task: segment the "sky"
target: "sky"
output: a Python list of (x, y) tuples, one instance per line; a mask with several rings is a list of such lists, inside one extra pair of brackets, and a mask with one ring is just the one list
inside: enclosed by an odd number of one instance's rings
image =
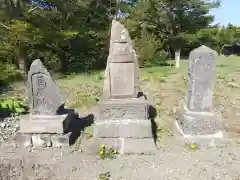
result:
[(211, 14), (215, 16), (215, 19), (214, 24), (216, 23), (220, 23), (222, 25), (227, 25), (229, 23), (234, 24), (232, 25), (240, 26), (240, 0), (221, 0), (221, 7), (217, 8), (218, 9), (213, 9), (211, 12)]

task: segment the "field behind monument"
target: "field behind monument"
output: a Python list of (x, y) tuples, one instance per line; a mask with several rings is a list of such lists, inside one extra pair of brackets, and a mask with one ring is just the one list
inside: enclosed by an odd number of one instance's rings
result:
[[(110, 172), (111, 178), (115, 180), (122, 179), (138, 179), (143, 180), (154, 179), (199, 179), (203, 180), (210, 179), (238, 180), (240, 176), (239, 170), (240, 166), (240, 86), (240, 57), (232, 56), (230, 57), (219, 57), (217, 63), (217, 75), (214, 92), (214, 110), (221, 115), (230, 136), (233, 140), (235, 144), (221, 147), (191, 150), (179, 145), (172, 135), (171, 127), (175, 117), (175, 112), (180, 100), (186, 96), (187, 88), (188, 60), (181, 60), (179, 69), (174, 68), (174, 61), (168, 61), (169, 66), (155, 67), (144, 68), (140, 69), (141, 86), (142, 90), (157, 109), (157, 117), (155, 120), (158, 126), (158, 153), (152, 156), (146, 155), (135, 155), (121, 156), (116, 159), (99, 160), (97, 155), (87, 155), (88, 150), (81, 146), (81, 140), (76, 142), (71, 149), (51, 149), (46, 148), (29, 150), (16, 148), (10, 143), (0, 150), (0, 157), (8, 160), (20, 158), (24, 165), (24, 177), (28, 177), (28, 179), (64, 180), (87, 179), (99, 179), (99, 172), (103, 173)], [(66, 105), (77, 110), (82, 117), (93, 112), (98, 100), (100, 99), (103, 85), (104, 71), (90, 72), (86, 74), (54, 75), (58, 83), (65, 93), (67, 101)], [(12, 90), (8, 94), (17, 94), (25, 98), (24, 83), (16, 83), (12, 85)], [(92, 126), (85, 129), (85, 137), (92, 138)]]
[[(141, 89), (147, 96), (147, 97), (153, 104), (157, 110), (157, 117), (155, 120), (158, 126), (158, 133), (159, 139), (167, 137), (172, 135), (171, 130), (171, 124), (175, 118), (174, 114), (178, 105), (180, 100), (184, 98), (187, 92), (188, 72), (188, 60), (181, 60), (179, 69), (175, 68), (173, 59), (168, 61), (169, 66), (142, 68), (140, 69)], [(225, 125), (225, 127), (234, 137), (240, 133), (240, 57), (236, 56), (231, 56), (227, 57), (223, 56), (219, 56), (217, 62), (217, 68), (216, 81), (214, 89), (214, 99), (213, 97), (214, 110), (221, 115)], [(64, 75), (53, 75), (62, 89), (66, 97), (67, 102), (67, 106), (75, 109), (82, 116), (92, 113), (94, 108), (101, 97), (104, 77), (104, 71), (92, 71), (87, 73)], [(12, 91), (8, 92), (10, 94), (17, 94), (25, 98), (25, 88), (23, 83), (14, 83)], [(88, 127), (85, 132), (91, 136), (92, 128)]]
[[(147, 96), (149, 100), (153, 103), (157, 110), (158, 115), (156, 119), (158, 126), (158, 134), (160, 139), (167, 136), (171, 135), (171, 123), (175, 118), (174, 113), (180, 100), (183, 99), (187, 92), (187, 84), (188, 80), (187, 76), (188, 72), (188, 60), (181, 60), (180, 69), (175, 69), (173, 60), (168, 61), (169, 66), (155, 67), (144, 68), (140, 69), (141, 89)], [(221, 115), (226, 126), (226, 129), (236, 135), (235, 133), (240, 133), (240, 57), (234, 56), (227, 57), (219, 56), (217, 63), (217, 70), (216, 81), (214, 91), (214, 97), (213, 101), (214, 105), (214, 110)], [(68, 99), (67, 106), (78, 109), (80, 114), (89, 114), (100, 98), (103, 85), (104, 71), (99, 71), (97, 72), (93, 72), (89, 74), (75, 74), (58, 79), (58, 82), (67, 94)], [(91, 132), (91, 128), (88, 128), (87, 132)]]

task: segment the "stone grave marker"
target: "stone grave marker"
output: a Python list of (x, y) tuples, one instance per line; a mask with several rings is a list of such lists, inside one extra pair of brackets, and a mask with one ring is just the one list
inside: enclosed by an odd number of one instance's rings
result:
[[(58, 138), (63, 142), (67, 142), (69, 140), (70, 134), (64, 134), (69, 122), (77, 116), (74, 111), (67, 110), (63, 107), (65, 102), (59, 86), (55, 83), (50, 74), (39, 59), (32, 62), (30, 69), (28, 73), (28, 79), (27, 88), (29, 105), (30, 109), (30, 113), (21, 117), (20, 120), (20, 132), (17, 139), (21, 141), (22, 144), (37, 146), (41, 146), (44, 144), (47, 146), (53, 145), (53, 146), (60, 146), (61, 143), (57, 142)], [(54, 145), (57, 143), (59, 145)]]
[(184, 137), (213, 137), (221, 138), (223, 136), (222, 131), (222, 123), (219, 116), (213, 111), (212, 103), (214, 86), (216, 74), (216, 68), (217, 52), (203, 45), (196, 49), (191, 52), (189, 58), (188, 83), (188, 93), (185, 99), (182, 101), (178, 116), (176, 123), (178, 130)]
[[(120, 98), (133, 97), (137, 97), (137, 93), (136, 90), (139, 90), (139, 75), (138, 62), (136, 53), (132, 47), (132, 42), (130, 38), (129, 34), (125, 27), (122, 24), (115, 20), (113, 20), (112, 24), (110, 44), (109, 53), (106, 70), (105, 71), (105, 76), (103, 92), (103, 98), (107, 99), (112, 98)], [(130, 74), (124, 78), (126, 76), (118, 77), (126, 73)], [(131, 85), (134, 84), (134, 86)]]
[(153, 138), (151, 122), (149, 118), (149, 103), (146, 99), (138, 98), (138, 83), (139, 79), (138, 72), (138, 63), (136, 54), (132, 47), (131, 40), (128, 31), (122, 24), (115, 20), (113, 20), (111, 34), (109, 55), (105, 74), (104, 89), (106, 98), (105, 98), (100, 102), (96, 116), (94, 127), (94, 138), (105, 144), (118, 147), (120, 153), (151, 153), (156, 151), (155, 143)]
[(28, 89), (29, 99), (30, 111), (32, 114), (47, 115), (56, 115), (59, 108), (59, 107), (65, 103), (63, 96), (59, 87), (53, 80), (50, 74), (43, 65), (41, 61), (38, 59), (31, 64), (30, 70), (28, 73)]

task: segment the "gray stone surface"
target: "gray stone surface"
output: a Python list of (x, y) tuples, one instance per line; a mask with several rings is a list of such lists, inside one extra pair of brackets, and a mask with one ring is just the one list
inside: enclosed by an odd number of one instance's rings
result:
[(110, 43), (127, 43), (132, 46), (132, 41), (131, 41), (129, 33), (125, 27), (121, 23), (116, 20), (114, 20), (112, 21), (111, 36)]
[(52, 147), (58, 148), (67, 147), (70, 145), (70, 140), (71, 132), (63, 135), (60, 134), (56, 135), (52, 135), (51, 137)]
[[(73, 110), (64, 108), (64, 104), (65, 102), (63, 96), (59, 87), (52, 79), (50, 74), (43, 65), (41, 61), (37, 58), (31, 65), (30, 69), (28, 73), (28, 91), (30, 110), (30, 114), (26, 115), (20, 116), (20, 132), (22, 134), (16, 137), (17, 141), (21, 144), (28, 143), (27, 137), (30, 137), (31, 141), (31, 145), (35, 147), (47, 147), (54, 146), (52, 147), (64, 146), (69, 145), (69, 136), (63, 135), (63, 133), (70, 130), (70, 126), (71, 122), (77, 118), (77, 114)], [(23, 145), (26, 147), (28, 145)], [(60, 134), (62, 135), (55, 135)]]
[(50, 147), (52, 146), (51, 141), (51, 135), (49, 134), (33, 134), (32, 137), (32, 141), (33, 147)]
[(30, 111), (32, 114), (36, 114), (53, 115), (57, 114), (59, 107), (65, 103), (59, 87), (53, 80), (50, 74), (43, 65), (41, 61), (38, 59), (32, 62), (30, 69), (28, 73), (28, 93), (29, 99)]
[(22, 148), (32, 148), (30, 147), (37, 148), (45, 148), (49, 147), (58, 148), (69, 147), (70, 143), (69, 144), (70, 140), (71, 132), (70, 133), (64, 134), (31, 134), (17, 133), (14, 138), (14, 141)]
[(19, 145), (21, 146), (19, 147), (27, 148), (32, 147), (32, 143), (31, 134), (29, 134), (17, 133), (14, 138), (14, 139), (18, 144)]
[(134, 138), (96, 138), (86, 141), (84, 141), (84, 152), (88, 153), (89, 154), (97, 154), (99, 151), (102, 144), (103, 146), (103, 144), (107, 147), (112, 147), (115, 149), (117, 149), (120, 154), (155, 154), (157, 151), (155, 144), (153, 139), (149, 138), (142, 138), (138, 139)]
[(188, 84), (188, 93), (185, 99), (181, 102), (180, 107), (177, 114), (178, 118), (177, 122), (184, 135), (196, 136), (201, 135), (213, 135), (222, 131), (223, 126), (222, 122), (220, 118), (213, 110), (212, 106), (213, 90), (215, 81), (216, 71), (216, 65), (217, 53), (211, 49), (205, 46), (201, 46), (190, 53), (189, 62), (189, 70), (188, 77), (189, 75)]
[(51, 115), (53, 116), (47, 115), (33, 115), (21, 116), (20, 119), (20, 132), (25, 133), (63, 133), (64, 131), (63, 121), (68, 121), (68, 115), (66, 114), (63, 115)]
[(152, 132), (151, 125), (151, 121), (135, 120), (130, 119), (128, 120), (120, 120), (116, 121), (116, 120), (111, 121), (109, 120), (97, 122), (95, 122), (94, 127), (94, 131), (93, 133), (94, 137), (100, 138), (105, 138), (109, 137), (116, 138), (152, 138)]
[(110, 90), (111, 98), (121, 98), (132, 97), (137, 96), (137, 92), (135, 91), (135, 87), (134, 67), (134, 63), (110, 63), (109, 67), (110, 69), (110, 74), (109, 72), (110, 80)]
[[(93, 128), (93, 135), (95, 139), (99, 139), (99, 141), (104, 143), (107, 139), (108, 144), (112, 146), (117, 146), (121, 149), (121, 153), (144, 153), (155, 152), (156, 148), (153, 138), (152, 129), (152, 124), (148, 116), (148, 102), (143, 99), (133, 98), (135, 99), (121, 99), (117, 100), (115, 99), (104, 102), (99, 104), (98, 115), (95, 121)], [(136, 146), (131, 143), (135, 141)]]
[(100, 120), (111, 120), (130, 119), (148, 119), (148, 103), (146, 100), (137, 98), (132, 98), (134, 99), (116, 100), (110, 100), (100, 103), (98, 109), (97, 119)]
[[(129, 152), (133, 152), (144, 153), (148, 151), (148, 147), (151, 150), (156, 150), (153, 138), (152, 129), (152, 125), (148, 113), (149, 103), (146, 99), (138, 98), (140, 90), (138, 62), (136, 53), (133, 49), (131, 40), (127, 29), (119, 22), (114, 19), (112, 23), (109, 53), (105, 75), (103, 93), (103, 97), (96, 112), (94, 130), (93, 136), (102, 140), (111, 139), (114, 144), (121, 139), (120, 145), (122, 149), (122, 153)], [(137, 152), (135, 145), (131, 146), (131, 142), (133, 142), (137, 145), (140, 144)], [(144, 144), (145, 142), (149, 143)]]
[(189, 71), (188, 90), (187, 101), (188, 109), (192, 111), (211, 111), (212, 107), (213, 90), (215, 82), (216, 72), (216, 68), (217, 52), (203, 45), (196, 49), (192, 51), (191, 51), (189, 59)]
[(103, 99), (116, 98), (136, 97), (139, 89), (139, 75), (138, 62), (136, 53), (132, 47), (132, 43), (129, 34), (127, 30), (120, 22), (113, 20), (112, 25), (110, 42), (109, 53), (106, 70), (105, 71), (105, 76), (103, 92)]
[(3, 180), (18, 180), (22, 179), (23, 173), (23, 161), (19, 158), (13, 157), (16, 159), (11, 158), (5, 159), (0, 158), (0, 179)]

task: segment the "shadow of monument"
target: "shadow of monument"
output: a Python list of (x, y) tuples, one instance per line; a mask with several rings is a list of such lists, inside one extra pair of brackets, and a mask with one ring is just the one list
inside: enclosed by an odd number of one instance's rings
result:
[(155, 121), (155, 119), (157, 115), (157, 113), (156, 108), (151, 105), (149, 107), (148, 113), (149, 111), (149, 117), (151, 121), (152, 132), (155, 144), (156, 144), (157, 139), (158, 139), (157, 135), (157, 131), (158, 127)]
[(64, 134), (72, 133), (71, 134), (69, 140), (69, 145), (73, 145), (81, 134), (81, 132), (83, 132), (86, 127), (91, 126), (94, 122), (94, 115), (92, 114), (90, 114), (85, 117), (79, 117), (79, 114), (74, 111), (74, 109), (65, 109), (62, 105), (59, 109), (58, 113), (59, 115), (64, 114), (68, 114), (68, 117), (64, 120), (63, 124), (63, 128)]
[[(156, 144), (157, 138), (158, 138), (157, 135), (157, 131), (158, 127), (155, 121), (155, 119), (157, 116), (157, 112), (156, 108), (151, 105), (149, 105), (148, 112), (149, 117), (151, 121), (151, 124), (152, 132), (155, 144)], [(138, 92), (138, 96), (136, 97), (140, 98), (142, 97), (146, 100), (148, 100), (146, 95), (142, 92)]]

